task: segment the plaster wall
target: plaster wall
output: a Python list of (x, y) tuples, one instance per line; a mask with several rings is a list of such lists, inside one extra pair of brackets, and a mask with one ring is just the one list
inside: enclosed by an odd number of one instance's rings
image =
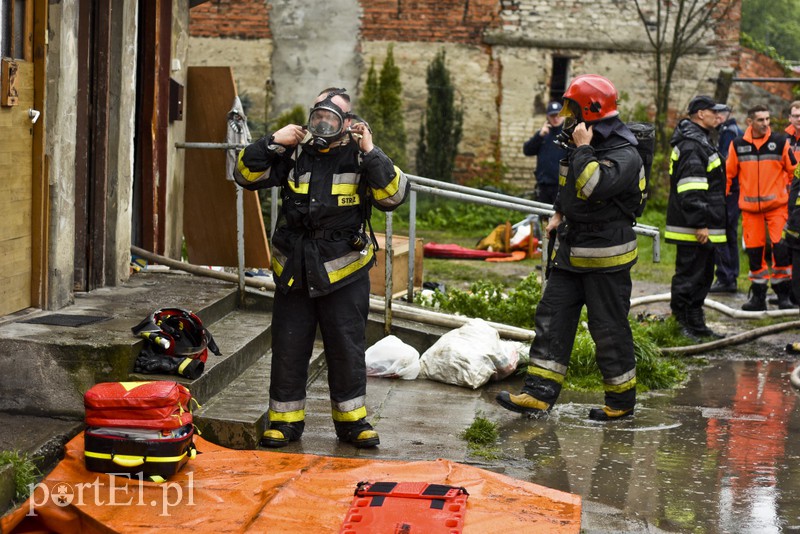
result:
[(73, 302), (75, 211), (75, 148), (76, 130), (77, 66), (78, 0), (64, 0), (59, 3), (50, 3), (48, 23), (49, 40), (46, 73), (46, 94), (44, 119), (50, 118), (46, 124), (45, 153), (50, 191), (49, 240), (47, 284), (48, 282), (46, 309), (59, 309)]
[(267, 38), (247, 40), (232, 38), (188, 37), (187, 57), (186, 61), (189, 66), (230, 66), (233, 71), (239, 96), (251, 104), (246, 111), (249, 120), (264, 121), (267, 117), (268, 102), (271, 96), (273, 42)]
[(134, 145), (136, 95), (137, 29), (137, 3), (115, 0), (112, 12), (114, 30), (112, 34), (111, 63), (117, 67), (110, 70), (110, 85), (109, 122), (116, 127), (109, 128), (109, 162), (109, 171), (107, 220), (108, 226), (106, 249), (106, 285), (116, 286), (128, 279), (130, 272), (130, 251), (132, 227), (132, 208)]
[[(276, 116), (298, 105), (309, 107), (321, 90), (327, 87), (343, 87), (354, 93), (362, 71), (359, 37), (361, 8), (358, 0), (330, 0), (322, 4), (313, 0), (269, 0), (270, 10), (270, 28), (274, 45), (271, 63), (271, 84), (274, 90), (270, 116)], [(229, 64), (236, 64), (233, 57)]]

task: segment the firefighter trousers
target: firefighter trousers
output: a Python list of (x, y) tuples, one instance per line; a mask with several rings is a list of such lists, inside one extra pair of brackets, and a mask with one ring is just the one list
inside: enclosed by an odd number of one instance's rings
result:
[(687, 311), (694, 309), (701, 309), (712, 284), (714, 273), (714, 252), (717, 247), (710, 245), (683, 245), (677, 244), (675, 272), (671, 282), (671, 300), (670, 304), (674, 317), (684, 317)]
[(279, 290), (275, 292), (272, 325), (272, 357), (270, 381), (270, 421), (293, 423), (304, 420), (308, 371), (318, 327), (322, 337), (328, 372), (328, 380), (333, 418), (335, 423), (352, 423), (365, 417), (366, 373), (365, 352), (370, 283), (366, 274), (359, 279), (324, 296), (310, 298), (304, 287), (285, 294)]
[(606, 405), (616, 410), (628, 410), (634, 408), (636, 391), (634, 345), (628, 317), (632, 284), (629, 269), (612, 272), (590, 272), (578, 273), (555, 268), (552, 272), (535, 315), (535, 337), (530, 350), (531, 359), (522, 391), (551, 406), (559, 395), (569, 363), (578, 324), (583, 306), (587, 307), (589, 332), (596, 345), (596, 359), (603, 377)]

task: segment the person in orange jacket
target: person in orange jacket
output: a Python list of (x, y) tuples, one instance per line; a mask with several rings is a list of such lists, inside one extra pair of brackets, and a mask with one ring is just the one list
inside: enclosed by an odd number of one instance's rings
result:
[[(738, 177), (740, 186), (739, 205), (742, 212), (743, 237), (749, 264), (749, 277), (751, 284), (748, 301), (741, 306), (744, 311), (761, 311), (767, 309), (766, 297), (767, 287), (770, 283), (778, 298), (778, 308), (787, 309), (795, 307), (790, 300), (791, 290), (791, 254), (782, 238), (782, 232), (788, 217), (788, 191), (797, 162), (785, 134), (770, 131), (770, 111), (766, 106), (758, 105), (749, 109), (747, 113), (747, 128), (743, 136), (732, 141), (726, 165), (727, 191), (730, 191), (732, 181)], [(765, 255), (768, 233), (771, 246), (771, 273)]]

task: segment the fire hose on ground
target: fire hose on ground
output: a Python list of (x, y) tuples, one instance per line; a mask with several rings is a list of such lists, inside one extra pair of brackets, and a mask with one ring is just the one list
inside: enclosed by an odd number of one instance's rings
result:
[[(660, 348), (662, 353), (668, 355), (695, 355), (722, 348), (741, 344), (763, 336), (800, 328), (800, 320), (796, 320), (762, 327), (721, 339), (689, 346)], [(204, 276), (235, 283), (239, 280), (237, 275), (190, 264), (162, 256), (132, 245), (130, 252), (147, 260), (195, 275)], [(397, 305), (392, 309), (395, 317), (418, 321), (437, 326), (459, 328), (469, 319), (406, 305)], [(798, 315), (798, 310), (773, 310), (757, 312), (737, 310), (716, 301), (706, 299), (703, 305), (734, 318), (757, 319), (767, 317), (789, 317)], [(519, 341), (528, 342), (533, 339), (535, 333), (531, 330), (490, 322), (503, 338)], [(657, 302), (670, 301), (670, 292), (631, 299), (631, 307)], [(245, 278), (246, 286), (274, 291), (275, 287), (273, 280)], [(370, 297), (370, 311), (377, 312), (383, 310), (383, 298)], [(791, 373), (791, 383), (800, 390), (800, 364)]]

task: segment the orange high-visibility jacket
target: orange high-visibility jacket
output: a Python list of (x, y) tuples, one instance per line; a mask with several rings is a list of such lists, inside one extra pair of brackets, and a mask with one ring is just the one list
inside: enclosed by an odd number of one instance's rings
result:
[(787, 136), (781, 133), (774, 133), (769, 129), (764, 137), (752, 139), (752, 127), (748, 127), (743, 136), (733, 140), (726, 164), (727, 184), (726, 192), (730, 192), (732, 180), (738, 177), (740, 186), (739, 206), (742, 211), (758, 213), (769, 211), (788, 204), (788, 189), (791, 183), (792, 175), (797, 164), (795, 157), (788, 143)]

